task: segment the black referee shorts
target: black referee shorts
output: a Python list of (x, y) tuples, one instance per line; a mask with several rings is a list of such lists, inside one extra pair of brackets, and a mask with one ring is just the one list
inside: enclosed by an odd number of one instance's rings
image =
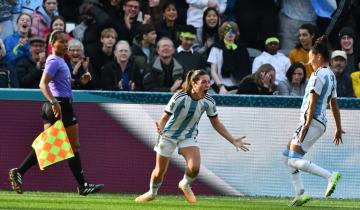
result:
[[(61, 107), (62, 116), (62, 120), (64, 124), (64, 127), (68, 127), (74, 125), (78, 123), (77, 118), (74, 112), (72, 105), (72, 100), (71, 98), (57, 97), (56, 98), (59, 103)], [(42, 117), (44, 124), (48, 123), (53, 124), (58, 120), (54, 115), (52, 108), (52, 105), (48, 101), (43, 104), (42, 109)]]

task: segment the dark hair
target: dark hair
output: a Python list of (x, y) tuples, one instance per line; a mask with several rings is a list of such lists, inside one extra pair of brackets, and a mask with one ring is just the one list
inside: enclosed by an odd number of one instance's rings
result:
[[(313, 45), (318, 37), (319, 36), (317, 27), (315, 25), (308, 23), (304, 24), (302, 24), (299, 28), (298, 30), (303, 29), (308, 31), (310, 35), (314, 35), (312, 41), (312, 45)], [(296, 44), (295, 48), (298, 49), (302, 48), (302, 46), (300, 42), (296, 43)]]
[[(202, 44), (205, 44), (207, 38), (213, 36), (214, 36), (214, 41), (215, 43), (219, 41), (219, 33), (218, 35), (220, 21), (220, 17), (219, 13), (216, 8), (212, 7), (209, 7), (204, 11), (202, 20), (203, 22), (201, 38), (202, 38)], [(206, 24), (206, 18), (207, 14), (211, 11), (214, 11), (216, 14), (218, 18), (218, 20), (216, 26), (213, 28), (209, 28)]]
[(183, 89), (183, 91), (190, 95), (191, 94), (192, 86), (192, 82), (197, 82), (200, 78), (200, 76), (205, 75), (210, 75), (207, 72), (201, 69), (197, 70), (192, 70), (187, 73), (184, 86)]
[(326, 62), (329, 62), (330, 60), (330, 53), (328, 41), (328, 37), (326, 35), (322, 35), (324, 36), (319, 37), (315, 42), (313, 46), (312, 46), (310, 50), (315, 54), (319, 54), (323, 57)]
[(64, 32), (66, 32), (66, 21), (64, 17), (60, 16), (54, 16), (51, 21), (50, 27), (52, 32), (54, 30), (52, 28), (55, 21), (60, 19), (61, 20), (63, 21), (64, 25)]
[(54, 32), (53, 30), (49, 36), (49, 43), (54, 44), (56, 40), (58, 40), (61, 34), (65, 34), (65, 33), (64, 31), (54, 30)]
[(168, 1), (166, 1), (163, 6), (162, 9), (162, 13), (164, 13), (167, 7), (170, 7), (168, 6), (173, 5), (176, 9), (177, 11), (176, 3), (174, 1), (170, 0)]
[(137, 39), (138, 41), (142, 41), (143, 39), (143, 35), (145, 35), (153, 31), (156, 31), (155, 27), (151, 24), (141, 24), (138, 28), (138, 32)]
[[(124, 0), (123, 6), (124, 4), (125, 6), (128, 2), (133, 1), (135, 1), (139, 3), (140, 7), (141, 5), (141, 1), (139, 0)], [(139, 7), (139, 9), (140, 9), (140, 8)]]
[(297, 68), (301, 68), (303, 71), (304, 76), (300, 83), (300, 84), (304, 84), (306, 80), (306, 70), (305, 66), (301, 63), (300, 62), (296, 62), (292, 64), (291, 65), (287, 71), (286, 74), (286, 76), (289, 82), (291, 83), (292, 79), (292, 76), (294, 72)]

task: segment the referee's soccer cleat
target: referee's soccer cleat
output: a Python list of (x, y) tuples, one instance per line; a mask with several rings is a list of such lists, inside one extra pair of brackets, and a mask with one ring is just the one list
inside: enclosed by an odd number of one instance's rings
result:
[(190, 203), (196, 203), (196, 201), (197, 201), (195, 196), (190, 186), (185, 184), (181, 181), (180, 181), (178, 185), (179, 189), (181, 189), (183, 193), (186, 200)]
[(78, 187), (77, 189), (79, 194), (83, 196), (85, 196), (91, 193), (96, 193), (102, 189), (104, 185), (102, 184), (95, 184), (85, 183), (84, 186)]
[(16, 193), (21, 194), (23, 193), (22, 186), (22, 175), (19, 173), (17, 168), (14, 168), (9, 171), (9, 180), (11, 184), (12, 188)]
[(142, 195), (138, 196), (135, 200), (135, 202), (142, 203), (149, 202), (155, 199), (155, 195), (154, 195), (150, 192), (149, 191), (147, 192)]
[(328, 183), (327, 188), (325, 193), (325, 197), (327, 197), (331, 196), (335, 189), (338, 182), (339, 182), (341, 178), (341, 174), (338, 172), (333, 172)]
[(307, 193), (303, 193), (301, 196), (297, 197), (293, 200), (292, 201), (288, 206), (301, 206), (303, 205), (311, 200), (311, 198)]

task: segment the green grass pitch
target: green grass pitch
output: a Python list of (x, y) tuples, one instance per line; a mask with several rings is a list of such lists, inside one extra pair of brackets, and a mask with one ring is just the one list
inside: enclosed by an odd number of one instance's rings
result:
[[(184, 210), (188, 209), (203, 210), (221, 210), (232, 209), (240, 210), (244, 209), (249, 210), (273, 210), (292, 209), (286, 205), (290, 202), (291, 198), (261, 197), (253, 197), (243, 196), (239, 197), (229, 196), (197, 196), (198, 202), (195, 204), (188, 204), (181, 195), (159, 195), (155, 201), (148, 203), (135, 203), (134, 200), (137, 195), (129, 194), (114, 194), (102, 193), (90, 195), (85, 197), (77, 195), (76, 193), (31, 192), (26, 192), (20, 195), (10, 191), (0, 191), (0, 209), (18, 210), (22, 209), (31, 210), (113, 210), (174, 210), (179, 209)], [(359, 199), (313, 199), (302, 207), (297, 207), (302, 210), (313, 209), (319, 210), (324, 209), (354, 210), (358, 209), (360, 210)]]

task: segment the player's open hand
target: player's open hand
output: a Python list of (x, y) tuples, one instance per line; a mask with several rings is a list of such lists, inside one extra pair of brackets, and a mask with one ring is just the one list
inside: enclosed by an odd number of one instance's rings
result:
[(342, 138), (342, 134), (346, 132), (342, 130), (336, 130), (335, 133), (334, 140), (333, 138), (333, 143), (336, 145), (342, 144), (343, 143)]
[(305, 126), (303, 126), (297, 136), (298, 142), (298, 143), (302, 143), (309, 128)]
[(249, 151), (249, 148), (245, 145), (252, 145), (249, 143), (247, 143), (242, 140), (246, 138), (246, 136), (242, 136), (242, 137), (235, 139), (235, 142), (234, 140), (233, 144), (236, 148), (237, 151), (242, 150), (246, 152), (247, 151)]

